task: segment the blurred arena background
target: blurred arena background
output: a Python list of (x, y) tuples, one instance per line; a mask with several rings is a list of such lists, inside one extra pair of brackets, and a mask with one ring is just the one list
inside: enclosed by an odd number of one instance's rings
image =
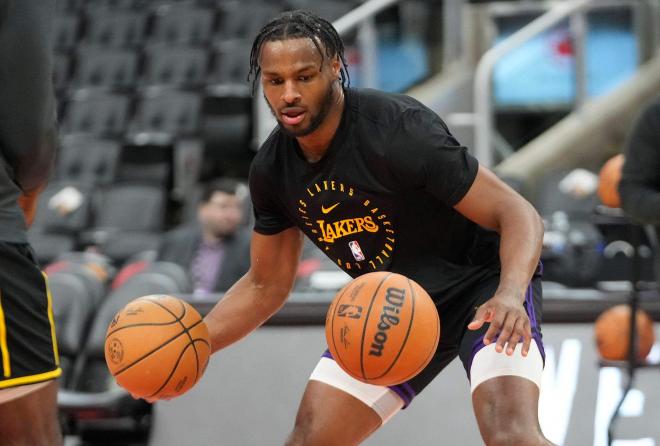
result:
[[(556, 444), (605, 446), (611, 417), (616, 412), (619, 420), (610, 428), (617, 446), (652, 446), (660, 443), (659, 345), (655, 346), (643, 367), (600, 361), (594, 341), (593, 323), (602, 310), (629, 301), (634, 291), (642, 307), (660, 322), (660, 296), (653, 264), (658, 245), (653, 232), (630, 223), (619, 209), (605, 207), (598, 197), (598, 173), (606, 161), (622, 151), (635, 117), (660, 90), (660, 0), (467, 1), (461, 0), (59, 0), (55, 19), (54, 80), (59, 101), (60, 145), (55, 176), (42, 196), (30, 239), (50, 278), (64, 371), (59, 402), (68, 445), (280, 445), (292, 426), (298, 401), (308, 376), (324, 348), (323, 325), (327, 304), (348, 277), (311, 245), (304, 252), (294, 293), (282, 311), (266, 326), (247, 339), (213, 357), (207, 373), (195, 389), (177, 400), (152, 405), (131, 399), (110, 377), (103, 358), (104, 333), (114, 313), (137, 296), (162, 292), (185, 298), (205, 313), (222, 296), (222, 292), (196, 293), (188, 267), (160, 258), (158, 251), (166, 231), (195, 223), (205, 182), (230, 177), (245, 181), (250, 160), (274, 123), (259, 91), (253, 95), (247, 78), (250, 44), (260, 27), (282, 10), (306, 8), (333, 22), (345, 40), (352, 85), (410, 94), (439, 113), (462, 144), (535, 205), (547, 223), (542, 259), (545, 266), (545, 336), (548, 353), (541, 406), (543, 432)], [(459, 364), (454, 364), (407, 410), (365, 443), (374, 445), (481, 444), (469, 401), (469, 388)], [(247, 203), (241, 228), (250, 231), (250, 212)], [(626, 383), (632, 387), (617, 412)], [(245, 261), (239, 254), (225, 262)]]

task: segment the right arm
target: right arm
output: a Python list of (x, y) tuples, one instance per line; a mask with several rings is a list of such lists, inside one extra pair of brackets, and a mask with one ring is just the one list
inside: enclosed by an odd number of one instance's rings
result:
[(204, 319), (209, 329), (212, 353), (219, 350), (243, 338), (261, 325), (282, 307), (293, 286), (303, 243), (302, 233), (296, 228), (290, 228), (273, 235), (263, 235), (253, 231), (251, 242), (251, 266), (247, 273), (232, 286)]

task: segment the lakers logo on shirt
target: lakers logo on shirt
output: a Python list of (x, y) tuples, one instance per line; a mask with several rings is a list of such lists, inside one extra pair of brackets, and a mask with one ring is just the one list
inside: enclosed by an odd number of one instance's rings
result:
[(314, 183), (307, 187), (303, 195), (298, 201), (298, 214), (304, 229), (316, 244), (342, 268), (347, 271), (356, 270), (374, 271), (385, 268), (391, 258), (396, 240), (395, 231), (384, 206), (373, 203), (371, 197), (352, 186), (339, 181), (327, 180)]

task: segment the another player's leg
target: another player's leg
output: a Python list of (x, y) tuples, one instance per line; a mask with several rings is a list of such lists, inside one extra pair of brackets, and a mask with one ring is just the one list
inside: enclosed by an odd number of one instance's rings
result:
[[(58, 386), (56, 381), (51, 381), (22, 396), (14, 398), (10, 401), (0, 404), (0, 434), (3, 446), (58, 446), (62, 444), (62, 440), (57, 413), (57, 394)], [(0, 399), (4, 398), (2, 393), (16, 393), (20, 388), (0, 390)]]
[(57, 446), (62, 444), (57, 411), (57, 394), (58, 386), (55, 380), (61, 373), (57, 348), (51, 298), (44, 276), (36, 264), (29, 245), (0, 242), (0, 260), (3, 266), (0, 271), (0, 443), (4, 446)]
[(349, 376), (331, 358), (323, 357), (312, 374), (303, 395), (293, 430), (286, 442), (286, 446), (345, 446), (358, 445), (402, 408), (405, 402), (392, 390), (385, 387), (365, 384)]

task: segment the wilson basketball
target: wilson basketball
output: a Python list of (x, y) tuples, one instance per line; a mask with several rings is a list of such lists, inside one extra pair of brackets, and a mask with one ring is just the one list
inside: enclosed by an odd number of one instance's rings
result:
[[(609, 360), (625, 360), (628, 358), (630, 333), (630, 317), (631, 313), (629, 305), (617, 305), (600, 314), (597, 319), (595, 325), (595, 339), (600, 356), (604, 359)], [(637, 353), (638, 359), (643, 360), (649, 353), (655, 341), (653, 322), (649, 314), (642, 310), (638, 310), (636, 316), (637, 340)]]
[(614, 208), (618, 208), (621, 206), (618, 188), (622, 173), (621, 172), (624, 162), (624, 154), (619, 154), (609, 159), (605, 164), (604, 164), (599, 173), (599, 183), (597, 193), (602, 203), (606, 206)]
[(436, 350), (440, 336), (440, 320), (433, 301), (423, 288), (415, 282), (402, 275), (388, 272), (375, 272), (365, 274), (349, 282), (335, 297), (328, 310), (325, 329), (328, 346), (331, 354), (340, 367), (353, 377), (367, 383), (386, 386), (402, 383), (417, 375), (430, 361)]
[(199, 313), (188, 303), (175, 297), (164, 295), (150, 295), (133, 300), (116, 314), (107, 331), (105, 342), (105, 357), (107, 366), (119, 385), (135, 396), (151, 399), (169, 399), (185, 393), (200, 379), (206, 368), (210, 354), (210, 343), (208, 330)]

